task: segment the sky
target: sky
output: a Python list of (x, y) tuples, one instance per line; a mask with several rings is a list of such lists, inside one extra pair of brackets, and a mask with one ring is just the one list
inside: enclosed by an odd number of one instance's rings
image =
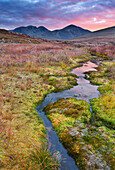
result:
[(73, 24), (92, 31), (105, 28), (108, 27), (115, 26), (115, 0), (0, 0), (0, 28), (9, 29), (13, 29), (20, 26), (24, 26), (33, 25), (38, 27), (39, 26), (44, 26), (51, 30), (59, 29), (71, 24)]

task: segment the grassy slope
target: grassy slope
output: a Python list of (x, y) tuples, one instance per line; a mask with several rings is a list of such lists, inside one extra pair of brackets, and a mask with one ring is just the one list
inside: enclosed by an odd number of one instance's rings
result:
[(77, 49), (73, 47), (73, 50), (71, 50), (72, 47), (66, 44), (66, 46), (58, 43), (56, 44), (46, 43), (35, 45), (23, 45), (19, 44), (13, 45), (4, 44), (0, 46), (0, 111), (0, 169), (26, 169), (30, 168), (34, 169), (40, 169), (44, 168), (49, 169), (56, 169), (56, 163), (54, 159), (50, 156), (47, 148), (46, 139), (46, 130), (42, 121), (35, 110), (35, 106), (40, 104), (46, 94), (52, 91), (62, 90), (73, 86), (71, 85), (76, 83), (74, 75), (69, 74), (69, 68), (73, 67), (78, 66), (80, 61), (84, 61), (90, 58), (86, 53), (86, 49)]
[(21, 44), (25, 43), (23, 44), (27, 43), (25, 44), (32, 43), (37, 44), (43, 42), (44, 40), (37, 38), (33, 38), (28, 36), (24, 34), (15, 33), (2, 29), (0, 29), (0, 43), (21, 43)]

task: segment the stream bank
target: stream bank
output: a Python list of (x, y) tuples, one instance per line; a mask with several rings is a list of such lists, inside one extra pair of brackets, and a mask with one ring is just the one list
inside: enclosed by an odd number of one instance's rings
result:
[[(86, 101), (85, 104), (85, 106), (88, 101), (89, 103), (89, 99), (95, 98), (99, 97), (99, 91), (97, 90), (98, 86), (92, 85), (90, 84), (89, 80), (87, 80), (83, 77), (85, 77), (84, 72), (91, 71), (96, 71), (96, 69), (94, 68), (98, 67), (96, 64), (89, 61), (85, 63), (84, 63), (82, 67), (79, 67), (72, 70), (71, 73), (73, 73), (77, 75), (78, 77), (77, 79), (78, 85), (68, 90), (66, 90), (56, 93), (51, 93), (47, 95), (42, 103), (37, 109), (38, 112), (40, 117), (43, 119), (45, 126), (47, 130), (48, 137), (48, 141), (51, 146), (50, 149), (51, 152), (53, 152), (57, 151), (60, 158), (58, 159), (64, 159), (64, 161), (61, 161), (61, 169), (70, 169), (70, 168), (74, 169), (78, 169), (74, 161), (67, 153), (66, 149), (63, 147), (58, 138), (55, 131), (53, 131), (53, 128), (51, 123), (47, 118), (45, 115), (44, 111), (43, 111), (46, 106), (50, 103), (54, 103), (58, 101), (59, 99), (64, 98), (64, 99), (69, 98), (75, 98), (79, 100)], [(88, 110), (90, 110), (90, 108), (88, 105)]]

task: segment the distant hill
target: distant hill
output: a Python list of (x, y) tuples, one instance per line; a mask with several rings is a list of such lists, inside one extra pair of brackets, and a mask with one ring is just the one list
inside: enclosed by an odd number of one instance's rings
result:
[(17, 33), (21, 33), (26, 34), (32, 37), (43, 38), (41, 39), (56, 40), (66, 40), (76, 38), (76, 37), (90, 33), (90, 31), (74, 25), (70, 25), (62, 29), (51, 31), (46, 28), (42, 26), (38, 27), (34, 26), (20, 27), (13, 29), (15, 30), (10, 30)]
[(44, 40), (36, 38), (33, 38), (29, 36), (24, 34), (11, 32), (4, 29), (0, 29), (0, 43), (39, 43), (44, 41)]
[[(38, 28), (34, 26), (23, 27), (19, 27), (13, 30), (13, 33), (10, 29), (10, 31), (8, 31), (4, 29), (0, 29), (0, 43), (7, 43), (5, 42), (14, 43), (39, 43), (45, 41), (47, 41), (42, 39), (60, 40), (64, 40), (75, 41), (78, 43), (87, 44), (85, 43), (91, 44), (100, 43), (111, 42), (115, 43), (115, 26), (99, 30), (92, 32), (83, 29), (74, 25), (70, 25), (62, 29), (58, 30), (51, 31), (46, 28), (42, 26), (38, 27)], [(36, 34), (39, 37), (41, 38), (36, 38)], [(30, 35), (25, 35), (28, 34)]]
[(115, 33), (115, 26), (111, 27), (109, 27), (104, 29), (98, 30), (93, 32), (93, 34), (96, 33)]
[(115, 44), (115, 26), (111, 27), (109, 27), (104, 29), (98, 30), (82, 36), (80, 36), (77, 38), (72, 39), (69, 41), (84, 42), (84, 43), (88, 42), (92, 44), (93, 43), (99, 42), (103, 43), (108, 42), (114, 42)]

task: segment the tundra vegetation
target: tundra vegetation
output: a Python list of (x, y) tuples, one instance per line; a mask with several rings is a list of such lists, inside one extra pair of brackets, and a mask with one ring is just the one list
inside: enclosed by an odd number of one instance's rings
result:
[(47, 136), (45, 127), (41, 119), (35, 109), (35, 107), (39, 105), (44, 98), (47, 93), (54, 91), (58, 91), (70, 88), (74, 85), (77, 84), (75, 75), (68, 72), (71, 68), (79, 66), (81, 62), (91, 59), (91, 56), (86, 48), (78, 48), (73, 45), (68, 43), (64, 44), (61, 42), (48, 42), (43, 41), (38, 44), (12, 44), (4, 43), (0, 44), (0, 168), (3, 169), (57, 169), (58, 163), (52, 153), (50, 153), (47, 144)]
[[(49, 119), (51, 120), (54, 128), (56, 130), (60, 140), (67, 149), (69, 154), (75, 159), (76, 163), (80, 169), (115, 169), (114, 159), (115, 149), (114, 151), (115, 137), (115, 95), (115, 64), (114, 60), (115, 54), (115, 48), (113, 45), (107, 46), (101, 46), (89, 48), (90, 52), (97, 61), (101, 61), (97, 72), (86, 72), (86, 78), (88, 79), (94, 84), (100, 85), (98, 89), (100, 91), (101, 95), (99, 98), (90, 100), (92, 107), (93, 114), (94, 120), (92, 118), (89, 105), (87, 102), (78, 100), (73, 98), (63, 99), (58, 100), (57, 102), (48, 104), (44, 110)], [(87, 77), (87, 74), (89, 74), (88, 78)]]
[(84, 101), (75, 99), (74, 98), (62, 99), (53, 104), (49, 104), (45, 109), (47, 116), (52, 122), (53, 126), (57, 132), (61, 141), (76, 161), (79, 168), (84, 169), (114, 169), (114, 163), (113, 159), (114, 151), (114, 142), (115, 144), (114, 135), (115, 119), (114, 115), (115, 109), (115, 100), (114, 91), (115, 87), (114, 72), (115, 66), (114, 62), (115, 50), (114, 45), (99, 45), (96, 47), (83, 47), (81, 43), (79, 45), (75, 42), (63, 42), (55, 41), (51, 42), (45, 41), (41, 41), (37, 44), (12, 44), (4, 43), (0, 44), (0, 169), (42, 169), (46, 170), (51, 169), (57, 169), (59, 162), (56, 161), (55, 153), (49, 153), (49, 149), (47, 145), (47, 135), (45, 127), (41, 119), (35, 109), (43, 100), (46, 94), (55, 91), (55, 92), (70, 88), (76, 84), (77, 84), (75, 75), (70, 73), (70, 69), (80, 66), (84, 62), (93, 58), (102, 62), (99, 67), (97, 72), (88, 72), (91, 83), (98, 84), (101, 95), (98, 99), (92, 99), (91, 101), (93, 112), (95, 119), (94, 123), (91, 120), (91, 115), (88, 103)]

